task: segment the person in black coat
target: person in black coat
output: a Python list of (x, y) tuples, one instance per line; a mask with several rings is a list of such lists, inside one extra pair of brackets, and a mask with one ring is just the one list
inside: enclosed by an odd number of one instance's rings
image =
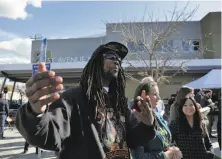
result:
[(195, 97), (194, 97), (196, 101), (196, 102), (200, 104), (201, 100), (204, 96), (204, 93), (202, 89), (199, 89), (195, 95)]
[[(144, 145), (155, 137), (154, 118), (151, 108), (147, 105), (148, 98), (145, 93), (138, 97), (137, 107), (141, 108), (141, 112), (133, 111), (128, 108), (127, 101), (125, 94), (125, 84), (126, 84), (124, 71), (121, 65), (123, 58), (127, 55), (128, 50), (123, 44), (116, 42), (109, 42), (109, 43), (99, 46), (94, 52), (83, 70), (79, 86), (71, 88), (65, 91), (60, 96), (57, 92), (63, 89), (62, 81), (62, 77), (55, 76), (55, 72), (46, 70), (45, 64), (39, 63), (39, 72), (30, 78), (26, 84), (26, 92), (29, 102), (18, 110), (16, 121), (16, 126), (18, 130), (26, 140), (30, 144), (47, 150), (51, 150), (59, 152), (59, 159), (101, 159), (108, 158), (130, 159), (129, 149)], [(48, 103), (49, 109), (44, 113)]]
[(7, 101), (3, 99), (3, 93), (0, 92), (0, 139), (4, 139), (5, 138), (4, 135), (5, 122), (7, 117), (9, 114), (9, 106)]

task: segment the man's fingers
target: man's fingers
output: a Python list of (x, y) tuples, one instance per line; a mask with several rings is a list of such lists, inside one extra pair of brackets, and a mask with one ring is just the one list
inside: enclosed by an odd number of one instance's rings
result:
[(136, 103), (139, 108), (140, 108), (141, 103), (142, 105), (143, 98), (141, 96), (137, 96), (136, 101), (137, 99), (137, 103)]
[(26, 83), (26, 87), (30, 87), (34, 82), (35, 84), (35, 80), (36, 82), (37, 80), (49, 77), (53, 77), (55, 76), (55, 72), (51, 71), (47, 71), (46, 68), (45, 63), (41, 63), (43, 62), (39, 63), (38, 68), (38, 73), (31, 77)]
[(179, 151), (181, 150), (177, 147), (175, 147), (175, 151)]
[(175, 147), (175, 150), (180, 157), (182, 158), (183, 156), (181, 150), (177, 147)]
[(43, 87), (48, 87), (50, 86), (55, 87), (56, 85), (56, 80), (53, 78), (47, 78), (40, 80), (36, 82), (30, 87), (26, 89), (26, 96), (29, 97), (33, 95), (33, 94), (39, 90), (45, 88)]
[(146, 91), (144, 89), (141, 94), (141, 96), (144, 100), (146, 97)]
[(46, 72), (41, 72), (37, 73), (33, 76), (26, 82), (26, 86), (27, 88), (33, 85), (36, 81), (46, 78), (54, 77), (55, 76), (55, 72), (53, 71), (50, 71)]
[(47, 71), (46, 68), (46, 67), (45, 63), (41, 62), (40, 64), (39, 62), (38, 68), (38, 72), (43, 72)]
[(151, 108), (150, 101), (146, 99), (142, 101), (142, 106), (143, 106), (146, 113), (150, 113), (152, 111)]
[(138, 101), (142, 100), (141, 96), (137, 96), (136, 100)]
[(44, 106), (48, 104), (49, 103), (51, 103), (55, 101), (60, 98), (60, 95), (57, 93), (52, 94), (54, 95), (47, 97), (49, 98), (42, 99), (35, 103), (35, 107), (32, 107), (33, 109), (37, 109), (33, 111), (39, 112), (39, 110), (42, 114), (45, 110)]
[(45, 112), (45, 111), (47, 107), (47, 105), (44, 105), (44, 106), (40, 108), (40, 112), (42, 113)]
[(38, 73), (37, 73), (30, 78), (26, 83), (26, 95), (28, 98), (34, 112), (39, 113), (44, 112), (47, 104), (51, 103), (60, 98), (60, 95), (56, 92), (63, 89), (63, 85), (62, 84), (63, 80), (62, 77), (55, 77), (55, 72), (53, 71), (47, 71), (45, 63), (40, 63), (38, 66)]
[(140, 102), (142, 101), (138, 101), (137, 104), (142, 114), (143, 112), (143, 114), (146, 113), (145, 107), (144, 107), (143, 103)]
[(172, 148), (171, 146), (171, 148), (174, 153), (174, 157), (175, 159), (182, 158), (183, 154), (182, 156), (182, 153), (178, 147), (173, 146)]
[(138, 120), (142, 118), (141, 112), (140, 114), (138, 111), (133, 111), (133, 113)]
[(29, 100), (33, 102), (34, 103), (38, 101), (39, 99), (40, 101), (40, 98), (46, 95), (54, 93), (63, 89), (63, 85), (61, 84), (59, 84), (55, 87), (47, 87), (43, 89), (41, 89), (37, 91), (31, 96), (30, 95)]
[[(144, 98), (140, 96), (138, 96), (137, 99), (138, 103), (137, 101), (137, 106), (140, 108), (141, 112), (145, 113), (149, 113), (151, 110), (149, 109), (151, 109), (149, 105), (148, 104), (146, 100), (147, 100), (149, 100), (149, 97), (144, 96), (146, 97)], [(145, 99), (146, 99), (145, 101), (144, 99)]]
[(57, 84), (61, 84), (62, 83), (62, 79), (61, 77), (58, 77), (54, 78), (46, 78), (35, 82), (32, 86), (27, 88), (26, 93), (27, 97), (31, 96), (37, 91), (40, 89), (45, 88), (43, 87), (53, 86), (51, 87), (56, 87)]
[(147, 94), (145, 98), (146, 102), (149, 102), (150, 100), (150, 98)]
[(177, 159), (177, 157), (175, 153), (173, 155), (173, 159)]

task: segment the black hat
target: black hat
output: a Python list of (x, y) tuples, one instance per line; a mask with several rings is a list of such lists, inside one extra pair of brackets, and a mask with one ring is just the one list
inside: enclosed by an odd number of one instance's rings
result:
[(110, 49), (110, 50), (115, 52), (119, 55), (121, 59), (124, 59), (125, 57), (128, 53), (128, 48), (124, 45), (122, 43), (116, 42), (110, 42), (106, 44), (105, 43), (104, 48)]
[(126, 46), (118, 42), (108, 42), (108, 43), (101, 45), (95, 50), (92, 56), (93, 57), (97, 56), (97, 55), (102, 53), (103, 54), (108, 52), (113, 51), (123, 60), (127, 54), (128, 52), (128, 50)]

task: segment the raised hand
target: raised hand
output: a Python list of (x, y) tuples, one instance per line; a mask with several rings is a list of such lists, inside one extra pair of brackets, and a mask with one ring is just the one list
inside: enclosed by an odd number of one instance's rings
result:
[(47, 71), (46, 68), (45, 63), (40, 63), (39, 66), (39, 72), (30, 78), (26, 83), (26, 95), (28, 99), (32, 109), (32, 111), (36, 113), (36, 114), (40, 114), (44, 112), (46, 108), (46, 105), (60, 98), (60, 95), (56, 92), (63, 89), (63, 85), (62, 84), (63, 80), (62, 77), (58, 76), (56, 78), (55, 73), (56, 72), (51, 71)]
[(150, 99), (148, 95), (147, 96), (145, 90), (143, 90), (140, 97), (139, 95), (137, 98), (137, 106), (140, 110), (140, 112), (139, 112), (135, 110), (134, 109), (134, 113), (138, 120), (149, 126), (153, 125), (154, 119), (153, 113), (152, 110), (150, 103)]
[(175, 147), (175, 152), (176, 150), (175, 157), (176, 155), (175, 159), (179, 159), (183, 158), (183, 155), (181, 151), (178, 147)]
[(164, 152), (166, 157), (166, 159), (174, 159), (174, 152), (169, 148), (168, 150)]
[(178, 147), (173, 146), (171, 147), (170, 147), (173, 153), (173, 155), (172, 159), (181, 159), (183, 157), (182, 153)]

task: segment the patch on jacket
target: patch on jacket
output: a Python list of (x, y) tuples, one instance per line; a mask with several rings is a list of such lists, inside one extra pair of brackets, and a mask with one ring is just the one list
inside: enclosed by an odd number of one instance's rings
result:
[(120, 149), (106, 153), (108, 159), (129, 159), (129, 154), (127, 150), (121, 149)]

